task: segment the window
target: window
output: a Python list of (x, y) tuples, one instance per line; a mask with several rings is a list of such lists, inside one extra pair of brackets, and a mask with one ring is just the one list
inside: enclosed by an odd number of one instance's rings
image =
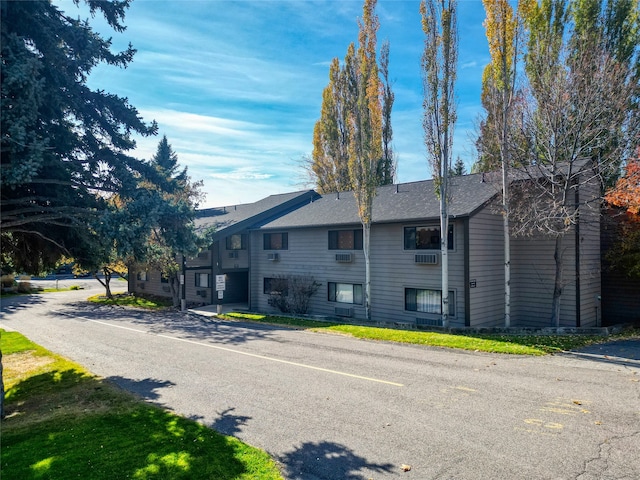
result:
[[(441, 290), (406, 288), (405, 291), (405, 309), (408, 311), (413, 311), (434, 314), (442, 314), (442, 307)], [(449, 315), (453, 317), (455, 314), (455, 295), (454, 291), (449, 291)]]
[(161, 272), (161, 283), (169, 283), (169, 277), (167, 273), (163, 272)]
[[(420, 226), (416, 227), (404, 227), (404, 248), (409, 250), (420, 249), (427, 249), (440, 250), (440, 226)], [(453, 225), (450, 225), (448, 235), (448, 250), (453, 250), (454, 244)]]
[(244, 234), (234, 234), (226, 237), (226, 250), (247, 250), (247, 236)]
[(201, 287), (208, 288), (210, 285), (210, 274), (204, 273), (196, 273), (195, 276), (195, 286), (197, 287)]
[(356, 230), (347, 230), (329, 231), (328, 236), (329, 250), (363, 250), (363, 240), (361, 228)]
[(146, 281), (148, 280), (148, 276), (146, 271), (139, 271), (136, 276), (138, 281)]
[(288, 233), (265, 233), (263, 236), (263, 244), (264, 250), (288, 250)]
[(354, 304), (363, 304), (363, 293), (361, 284), (351, 284), (328, 282), (328, 300), (332, 302)]
[(286, 278), (279, 278), (265, 277), (263, 281), (263, 293), (271, 295), (288, 295), (288, 282)]

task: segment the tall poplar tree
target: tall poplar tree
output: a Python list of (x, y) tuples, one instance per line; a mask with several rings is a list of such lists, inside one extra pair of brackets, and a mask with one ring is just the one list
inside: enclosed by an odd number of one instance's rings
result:
[(331, 64), (329, 74), (329, 83), (323, 92), (322, 99), (321, 116), (314, 128), (313, 139), (313, 150), (311, 160), (311, 168), (316, 180), (316, 187), (320, 193), (349, 190), (350, 186), (348, 167), (348, 138), (347, 123), (348, 113), (353, 107), (353, 100), (349, 94), (346, 74), (355, 60), (355, 51), (352, 43), (345, 58), (345, 68), (341, 68), (338, 58), (334, 58)]
[(423, 106), (424, 114), (423, 118), (424, 138), (429, 163), (431, 167), (437, 194), (440, 202), (440, 230), (442, 291), (441, 295), (442, 323), (446, 329), (449, 325), (449, 288), (448, 243), (449, 218), (448, 207), (450, 198), (449, 189), (449, 175), (452, 164), (452, 155), (453, 135), (456, 118), (455, 84), (457, 69), (458, 39), (457, 28), (457, 0), (423, 0), (420, 5), (420, 11), (422, 18), (422, 27), (426, 37), (422, 59), (423, 90), (424, 94)]
[(357, 52), (355, 68), (348, 72), (350, 86), (355, 90), (355, 106), (348, 114), (349, 150), (348, 166), (350, 179), (363, 229), (363, 250), (365, 261), (364, 305), (366, 318), (371, 319), (370, 304), (370, 233), (372, 217), (372, 207), (377, 188), (380, 184), (378, 176), (379, 166), (382, 159), (382, 108), (380, 99), (381, 87), (376, 59), (376, 39), (379, 22), (375, 10), (377, 0), (365, 0), (362, 19), (359, 23), (359, 44)]
[[(329, 74), (329, 83), (323, 92), (320, 118), (315, 124), (313, 138), (313, 151), (310, 159), (303, 161), (306, 169), (311, 171), (316, 182), (316, 187), (320, 193), (349, 190), (353, 186), (349, 171), (349, 154), (351, 137), (349, 131), (349, 117), (357, 109), (358, 95), (358, 84), (362, 68), (361, 41), (357, 49), (353, 43), (349, 45), (342, 67), (337, 57), (332, 61)], [(396, 172), (396, 163), (392, 145), (393, 135), (391, 120), (394, 97), (389, 76), (389, 42), (384, 42), (380, 51), (380, 65), (377, 64), (376, 51), (377, 25), (373, 35), (370, 57), (366, 60), (376, 65), (376, 81), (379, 88), (377, 95), (381, 106), (376, 114), (381, 118), (374, 119), (381, 131), (375, 133), (382, 138), (381, 156), (377, 160), (375, 173), (377, 185), (385, 185), (394, 183)], [(378, 25), (378, 20), (374, 13), (377, 2), (367, 0), (363, 6), (364, 18), (368, 9)], [(365, 22), (359, 23), (360, 31), (367, 27)]]
[[(502, 204), (504, 251), (504, 325), (509, 328), (511, 317), (511, 276), (509, 186), (510, 182), (509, 171), (513, 162), (510, 155), (513, 141), (510, 137), (510, 124), (512, 120), (512, 109), (516, 96), (516, 80), (518, 61), (522, 46), (523, 24), (520, 13), (515, 12), (507, 0), (483, 0), (486, 13), (485, 27), (492, 62), (487, 66), (485, 87), (491, 91), (485, 94), (494, 100), (489, 104), (491, 121), (487, 126), (490, 135), (497, 139), (502, 173)], [(518, 10), (527, 10), (527, 0), (518, 3)]]

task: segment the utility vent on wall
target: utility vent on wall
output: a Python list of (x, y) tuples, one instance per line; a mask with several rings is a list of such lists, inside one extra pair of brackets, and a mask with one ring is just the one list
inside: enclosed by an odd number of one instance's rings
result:
[(207, 291), (205, 290), (199, 290), (195, 293), (198, 293), (196, 294), (202, 297), (206, 297), (207, 295)]
[(270, 261), (275, 261), (279, 260), (279, 254), (277, 253), (270, 253), (267, 255), (267, 259)]
[(438, 254), (436, 253), (432, 253), (428, 254), (416, 254), (415, 257), (415, 263), (418, 264), (433, 265), (437, 265), (438, 263)]
[(339, 307), (335, 307), (335, 314), (336, 316), (345, 317), (352, 317), (353, 315), (353, 311), (351, 308)]
[(163, 286), (162, 288), (163, 292), (168, 292), (166, 293), (170, 292), (170, 287), (168, 286)]
[(348, 263), (352, 262), (352, 254), (350, 253), (337, 253), (336, 255), (335, 253), (335, 258), (336, 262), (343, 263)]
[(229, 252), (228, 256), (229, 258), (233, 258), (237, 259), (238, 257), (238, 252), (236, 251), (231, 251), (233, 252)]
[(138, 288), (143, 290), (145, 288), (145, 284), (143, 283), (138, 283)]

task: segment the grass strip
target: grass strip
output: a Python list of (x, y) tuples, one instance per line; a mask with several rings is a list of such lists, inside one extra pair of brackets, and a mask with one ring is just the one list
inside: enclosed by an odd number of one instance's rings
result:
[(232, 320), (237, 320), (257, 322), (306, 329), (312, 331), (338, 333), (364, 339), (397, 342), (496, 353), (528, 355), (543, 355), (565, 351), (630, 335), (637, 335), (638, 332), (606, 337), (598, 336), (568, 335), (521, 335), (457, 334), (384, 328), (327, 322), (278, 316), (233, 312), (220, 317)]
[(151, 297), (145, 297), (123, 293), (115, 293), (111, 299), (110, 299), (103, 295), (95, 295), (88, 298), (88, 301), (98, 304), (107, 305), (114, 305), (147, 309), (154, 310), (164, 309), (172, 306), (171, 299)]
[(6, 391), (6, 415), (2, 427), (2, 455), (0, 467), (4, 478), (84, 478), (111, 480), (115, 478), (148, 479), (251, 479), (282, 480), (276, 465), (265, 452), (247, 445), (232, 437), (222, 435), (194, 421), (183, 418), (141, 401), (132, 395), (91, 374), (81, 367), (34, 344), (18, 333), (0, 331), (0, 347), (3, 353), (4, 375)]

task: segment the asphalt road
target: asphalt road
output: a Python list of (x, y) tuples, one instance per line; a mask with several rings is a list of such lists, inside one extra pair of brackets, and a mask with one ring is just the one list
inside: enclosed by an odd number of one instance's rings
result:
[(357, 340), (347, 337), (241, 323), (221, 322), (186, 313), (150, 313), (90, 305), (83, 301), (97, 285), (94, 280), (68, 280), (88, 290), (7, 299), (3, 301), (0, 328), (15, 329), (41, 345), (85, 365), (88, 369), (158, 404), (268, 451), (280, 464), (286, 479), (579, 479), (640, 479), (640, 341), (633, 341), (608, 349), (535, 358), (460, 351)]

